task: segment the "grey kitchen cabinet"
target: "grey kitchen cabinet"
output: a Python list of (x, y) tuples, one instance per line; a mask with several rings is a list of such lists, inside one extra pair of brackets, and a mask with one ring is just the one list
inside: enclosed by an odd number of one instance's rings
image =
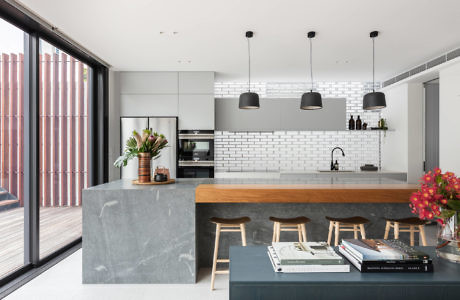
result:
[(179, 72), (178, 83), (179, 94), (214, 94), (214, 72), (206, 71), (201, 71), (195, 72), (194, 70), (190, 72)]
[(215, 126), (214, 103), (214, 94), (198, 94), (196, 95), (179, 95), (179, 129), (188, 129), (213, 130)]
[(281, 127), (284, 130), (307, 130), (328, 131), (345, 130), (346, 120), (346, 99), (342, 98), (327, 98), (323, 100), (323, 108), (316, 110), (300, 110), (300, 99), (277, 99), (280, 101)]
[(177, 94), (178, 86), (178, 72), (120, 72), (120, 93), (123, 94)]
[(170, 95), (164, 94), (165, 95), (146, 94), (148, 95), (143, 94), (139, 95), (132, 94), (120, 95), (121, 102), (120, 113), (121, 116), (178, 116), (178, 95)]
[(346, 118), (346, 103), (345, 99), (323, 99), (323, 109), (319, 110), (300, 110), (300, 99), (286, 98), (268, 98), (260, 99), (260, 108), (252, 110), (245, 110), (237, 108), (239, 99), (235, 98), (217, 98), (215, 111), (216, 115), (216, 130), (227, 131), (265, 131), (288, 130), (345, 130)]
[(260, 109), (239, 109), (238, 106), (239, 98), (217, 98), (215, 111), (216, 115), (216, 130), (227, 131), (268, 131), (279, 130), (281, 126), (280, 103), (277, 99), (260, 99)]

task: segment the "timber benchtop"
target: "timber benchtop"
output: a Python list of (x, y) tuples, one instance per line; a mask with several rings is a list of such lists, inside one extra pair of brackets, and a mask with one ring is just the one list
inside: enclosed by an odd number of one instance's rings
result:
[(201, 184), (197, 186), (195, 193), (195, 202), (198, 203), (408, 203), (411, 193), (417, 190), (417, 185), (405, 184)]

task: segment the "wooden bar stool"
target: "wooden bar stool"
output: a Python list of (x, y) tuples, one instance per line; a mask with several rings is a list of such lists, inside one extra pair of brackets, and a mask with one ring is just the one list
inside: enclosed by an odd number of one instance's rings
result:
[(358, 232), (360, 232), (362, 239), (366, 239), (365, 229), (364, 228), (364, 224), (371, 222), (363, 217), (357, 216), (346, 218), (337, 218), (326, 216), (325, 218), (330, 221), (329, 225), (328, 242), (329, 246), (331, 244), (332, 234), (335, 227), (335, 240), (334, 245), (338, 247), (339, 239), (339, 231), (354, 231), (354, 238), (358, 240)]
[(426, 244), (425, 226), (427, 222), (416, 217), (410, 217), (408, 218), (396, 219), (392, 219), (386, 218), (386, 226), (385, 230), (384, 239), (388, 239), (389, 233), (392, 227), (394, 231), (394, 238), (399, 240), (399, 232), (410, 232), (410, 246), (414, 246), (414, 233), (419, 232), (419, 239), (424, 247)]
[(292, 218), (285, 218), (269, 217), (270, 220), (274, 222), (273, 231), (273, 235), (272, 242), (279, 242), (280, 238), (280, 231), (298, 231), (298, 236), (299, 242), (307, 242), (307, 236), (305, 224), (310, 222), (309, 218), (302, 216)]
[(216, 224), (216, 232), (214, 252), (213, 259), (212, 271), (211, 286), (211, 290), (215, 289), (214, 288), (214, 283), (216, 274), (229, 274), (229, 270), (217, 270), (217, 263), (229, 263), (229, 259), (218, 259), (218, 252), (220, 233), (223, 232), (241, 232), (242, 244), (244, 246), (246, 246), (246, 242), (245, 223), (249, 222), (251, 221), (249, 217), (231, 218), (233, 219), (225, 218), (221, 218), (213, 217), (209, 219), (212, 223)]

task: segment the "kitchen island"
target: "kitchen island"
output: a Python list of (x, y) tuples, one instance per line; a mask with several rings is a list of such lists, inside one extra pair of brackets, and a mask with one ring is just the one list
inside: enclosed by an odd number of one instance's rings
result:
[[(247, 226), (247, 240), (250, 245), (267, 244), (271, 242), (273, 224), (268, 220), (268, 216), (289, 217), (304, 215), (312, 220), (307, 226), (309, 240), (326, 240), (328, 223), (323, 216), (328, 215), (338, 217), (360, 215), (372, 220), (366, 228), (369, 237), (381, 237), (383, 233), (383, 217), (405, 217), (410, 215), (408, 204), (409, 195), (417, 188), (404, 182), (385, 178), (332, 178), (299, 179), (178, 179), (176, 184), (145, 186), (133, 185), (130, 180), (120, 180), (83, 190), (83, 283), (195, 283), (198, 268), (210, 266), (213, 248), (214, 226), (207, 220), (212, 216), (226, 217), (249, 216), (252, 220)], [(241, 243), (239, 235), (230, 233), (221, 237), (221, 256), (226, 257), (230, 244), (237, 245)], [(282, 233), (281, 240), (296, 239), (296, 234)]]

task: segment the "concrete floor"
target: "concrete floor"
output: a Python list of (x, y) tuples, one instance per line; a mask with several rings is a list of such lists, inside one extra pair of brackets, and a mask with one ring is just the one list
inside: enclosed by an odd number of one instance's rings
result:
[(216, 277), (215, 290), (210, 292), (210, 269), (203, 269), (198, 273), (198, 284), (152, 284), (138, 285), (134, 284), (114, 285), (104, 285), (98, 284), (90, 285), (81, 283), (82, 273), (82, 251), (81, 249), (76, 252), (14, 292), (4, 299), (11, 300), (21, 300), (25, 299), (36, 300), (71, 299), (100, 300), (137, 299), (135, 300), (150, 299), (160, 299), (205, 300), (209, 299), (218, 300), (228, 299), (228, 275), (219, 275)]

